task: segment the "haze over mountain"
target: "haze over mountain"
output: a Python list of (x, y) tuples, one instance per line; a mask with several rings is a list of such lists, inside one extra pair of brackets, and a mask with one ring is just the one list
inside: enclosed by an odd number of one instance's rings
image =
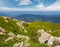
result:
[(60, 23), (60, 17), (57, 17), (53, 15), (53, 16), (44, 15), (40, 15), (28, 14), (22, 14), (24, 15), (15, 16), (14, 18), (21, 20), (30, 22), (37, 21), (42, 21), (49, 22)]
[(36, 20), (39, 21), (52, 22), (56, 23), (60, 23), (60, 12), (41, 12), (37, 11), (39, 12), (33, 11), (23, 11), (19, 12), (0, 12), (0, 16), (7, 16), (21, 20), (26, 21), (27, 21), (31, 22)]

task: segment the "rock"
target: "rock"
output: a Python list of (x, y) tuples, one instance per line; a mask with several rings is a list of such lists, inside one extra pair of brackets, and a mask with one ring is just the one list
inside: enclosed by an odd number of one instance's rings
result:
[(36, 32), (40, 33), (42, 33), (46, 32), (42, 29), (41, 29)]
[(46, 43), (44, 42), (48, 41), (48, 39), (49, 39), (51, 35), (46, 32), (42, 29), (37, 31), (40, 33), (41, 33), (41, 35), (38, 40), (40, 43)]
[(27, 22), (27, 24), (32, 24), (29, 22)]
[(23, 24), (23, 22), (22, 21), (15, 23), (19, 26), (22, 26)]
[(24, 30), (24, 32), (27, 32), (23, 25), (24, 21), (20, 21), (20, 22), (15, 23), (20, 27), (21, 32), (22, 31)]
[(17, 21), (19, 20), (14, 18), (13, 20)]
[(28, 47), (29, 45), (29, 44), (25, 42), (20, 42), (22, 43), (17, 43), (12, 46), (14, 47)]
[(8, 23), (8, 20), (6, 20), (4, 21)]
[(51, 36), (48, 41), (48, 45), (51, 45), (49, 46), (53, 45), (54, 38), (55, 37)]
[(16, 37), (19, 38), (25, 39), (25, 41), (29, 41), (31, 39), (27, 36), (26, 36), (18, 34)]
[(11, 37), (15, 38), (16, 35), (12, 32), (10, 32), (7, 34)]
[(5, 34), (5, 28), (4, 30), (1, 26), (0, 28), (0, 34)]
[(14, 33), (10, 32), (8, 34), (9, 36), (5, 41), (13, 40), (16, 36)]
[(5, 41), (13, 40), (15, 38), (12, 37), (8, 37)]
[(5, 19), (9, 18), (10, 20), (10, 17), (4, 16), (0, 16), (3, 17)]
[(54, 39), (52, 43), (52, 47), (55, 47), (60, 46), (60, 40), (59, 42), (60, 39), (58, 37), (54, 37)]
[(6, 33), (0, 32), (1, 35), (4, 34)]
[(16, 43), (12, 46), (15, 47), (20, 47), (20, 43)]
[(49, 40), (48, 41), (48, 45), (52, 47), (60, 47), (60, 37), (57, 37), (51, 36)]
[(53, 46), (56, 47), (60, 47), (60, 45), (56, 45), (58, 46)]
[[(55, 37), (46, 32), (42, 29), (37, 31), (39, 32), (38, 33), (42, 34), (41, 35), (38, 40), (40, 43), (47, 43), (49, 46), (54, 47), (60, 47), (60, 37)], [(50, 30), (50, 32), (51, 32), (51, 31)]]

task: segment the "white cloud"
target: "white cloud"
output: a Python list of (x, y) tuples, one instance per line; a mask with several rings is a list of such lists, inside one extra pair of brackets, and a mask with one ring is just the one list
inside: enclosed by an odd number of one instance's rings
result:
[(35, 9), (31, 8), (23, 8), (25, 9), (21, 8), (12, 8), (6, 7), (2, 7), (1, 9), (0, 7), (0, 11), (3, 12), (13, 12), (24, 11), (37, 11)]
[(43, 3), (41, 3), (35, 7), (37, 8), (35, 9), (40, 10), (44, 10), (45, 9), (45, 5), (44, 7)]
[(57, 0), (54, 4), (46, 8), (46, 10), (53, 11), (60, 11), (60, 0)]
[(14, 0), (19, 2), (18, 6), (19, 5), (28, 5), (32, 3), (31, 0)]
[(36, 6), (36, 8), (42, 11), (60, 11), (60, 0), (57, 0), (55, 3), (50, 6), (46, 7), (42, 4), (44, 3), (42, 3)]
[(12, 8), (6, 7), (2, 7), (1, 9), (0, 7), (0, 11), (5, 11), (9, 12), (16, 11), (20, 11), (20, 9), (18, 8)]
[(50, 6), (46, 7), (42, 4), (44, 3), (41, 3), (34, 8), (14, 8), (4, 7), (0, 8), (0, 11), (10, 12), (23, 11), (60, 11), (60, 0), (57, 0), (55, 3)]

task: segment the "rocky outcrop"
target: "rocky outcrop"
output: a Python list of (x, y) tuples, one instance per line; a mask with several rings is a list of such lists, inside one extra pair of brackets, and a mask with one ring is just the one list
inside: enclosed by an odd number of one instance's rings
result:
[(15, 38), (16, 35), (12, 32), (10, 32), (7, 34), (11, 37)]
[(42, 34), (41, 35), (38, 40), (40, 43), (45, 43), (46, 45), (46, 42), (49, 46), (54, 47), (58, 47), (59, 46), (60, 47), (60, 37), (57, 37), (53, 36), (46, 32), (42, 29), (37, 31), (39, 32), (38, 33)]
[(16, 36), (14, 33), (10, 32), (8, 34), (9, 36), (5, 41), (13, 40)]
[(27, 32), (23, 25), (24, 21), (21, 21), (16, 23), (20, 28), (21, 31)]
[(5, 34), (5, 29), (1, 27), (0, 28), (0, 34)]
[(23, 42), (19, 43), (17, 43), (12, 46), (14, 47), (28, 47), (29, 45), (29, 43)]
[(18, 34), (16, 37), (18, 38), (25, 39), (25, 41), (29, 41), (31, 39), (27, 36), (26, 36)]
[(49, 41), (49, 39), (51, 35), (46, 32), (42, 29), (37, 31), (41, 34), (41, 35), (38, 40), (40, 43), (45, 43), (48, 39)]
[(3, 17), (5, 19), (10, 19), (10, 17), (4, 16), (0, 16)]
[[(51, 38), (48, 40), (48, 44), (50, 44), (51, 47), (58, 47), (59, 46), (60, 47), (60, 38), (59, 37), (53, 37), (52, 40), (50, 40)], [(49, 41), (50, 40), (50, 42)]]

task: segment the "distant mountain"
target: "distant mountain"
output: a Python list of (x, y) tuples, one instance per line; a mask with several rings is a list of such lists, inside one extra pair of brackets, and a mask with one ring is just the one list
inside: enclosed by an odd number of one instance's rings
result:
[[(7, 16), (13, 17), (18, 15), (22, 15), (22, 14), (33, 14), (33, 15), (50, 15), (50, 16), (57, 16), (57, 17), (60, 17), (60, 12), (44, 12), (42, 11), (41, 13), (40, 11), (18, 11), (18, 12), (2, 12), (0, 11), (0, 14), (1, 14), (5, 16), (6, 15)], [(4, 15), (4, 14), (6, 14)]]
[(0, 12), (0, 16), (7, 16), (21, 20), (26, 21), (32, 22), (33, 21), (42, 21), (49, 22), (60, 23), (60, 12), (45, 12), (33, 11), (23, 11), (19, 12)]
[(22, 15), (18, 15), (13, 18), (15, 18), (20, 20), (32, 22), (33, 21), (42, 21), (49, 22), (60, 23), (60, 17), (58, 17), (53, 15), (49, 16), (51, 15), (40, 15), (28, 14), (24, 14)]

